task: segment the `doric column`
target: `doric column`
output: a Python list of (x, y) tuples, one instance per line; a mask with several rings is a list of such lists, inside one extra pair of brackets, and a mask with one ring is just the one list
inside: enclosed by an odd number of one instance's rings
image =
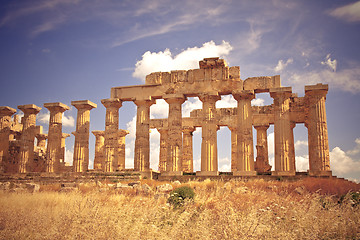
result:
[(236, 172), (237, 170), (237, 164), (238, 160), (237, 155), (237, 130), (234, 123), (234, 126), (228, 126), (228, 127), (231, 132), (231, 172)]
[(50, 116), (48, 136), (47, 155), (47, 160), (46, 158), (47, 163), (46, 170), (48, 172), (58, 172), (61, 170), (60, 163), (62, 155), (61, 143), (62, 141), (62, 120), (63, 112), (70, 109), (68, 106), (59, 102), (54, 103), (45, 103), (44, 106), (46, 108), (50, 111)]
[(325, 105), (326, 97), (328, 89), (328, 85), (318, 84), (317, 85), (305, 86), (305, 94), (307, 105), (307, 111), (306, 126), (308, 129), (309, 163), (309, 175), (318, 176), (331, 176), (329, 153), (328, 136), (327, 125), (326, 110)]
[(256, 175), (254, 167), (254, 159), (253, 142), (252, 119), (252, 113), (251, 100), (254, 99), (255, 95), (253, 90), (241, 90), (239, 91), (234, 91), (233, 94), (238, 103), (237, 110), (237, 157), (238, 159), (236, 172), (233, 173), (234, 176), (251, 176)]
[(290, 98), (292, 94), (291, 87), (282, 87), (270, 89), (270, 94), (274, 101), (274, 116), (275, 154), (275, 170), (271, 175), (282, 176), (295, 176), (295, 163), (293, 159), (294, 155), (292, 152), (294, 148), (293, 143), (294, 145), (292, 126), (290, 116)]
[(217, 124), (216, 107), (216, 101), (221, 99), (217, 92), (212, 93), (208, 93), (199, 95), (200, 102), (201, 100), (203, 104), (202, 113), (202, 133), (201, 156), (201, 171), (196, 173), (198, 176), (205, 175), (219, 175), (218, 169), (217, 148), (217, 130), (219, 129)]
[(134, 101), (137, 107), (137, 111), (136, 134), (135, 144), (134, 167), (135, 171), (150, 171), (150, 141), (149, 137), (150, 129), (149, 125), (150, 123), (150, 106), (156, 102), (150, 99), (138, 99)]
[(5, 164), (6, 164), (8, 160), (9, 150), (10, 130), (11, 122), (11, 116), (16, 113), (16, 109), (10, 108), (12, 107), (10, 107), (4, 106), (0, 107), (0, 173), (3, 173), (5, 169)]
[(125, 137), (128, 133), (129, 135), (129, 131), (121, 129), (119, 129), (118, 132), (118, 145), (117, 160), (118, 160), (116, 165), (113, 166), (114, 168), (120, 171), (125, 169)]
[(104, 140), (105, 148), (105, 158), (103, 166), (103, 172), (112, 172), (116, 170), (113, 167), (114, 162), (117, 162), (117, 154), (118, 140), (117, 140), (119, 125), (119, 109), (122, 105), (122, 101), (117, 98), (112, 98), (108, 99), (101, 99), (102, 104), (106, 107), (105, 132)]
[(18, 173), (25, 173), (31, 171), (31, 167), (33, 163), (34, 147), (35, 131), (36, 119), (36, 115), (40, 112), (41, 108), (33, 104), (29, 104), (25, 105), (18, 106), (18, 110), (19, 109), (24, 112), (24, 116), (22, 120), (23, 127), (20, 142), (20, 155)]
[(89, 140), (90, 118), (90, 110), (97, 107), (96, 104), (88, 100), (83, 100), (81, 101), (72, 101), (71, 103), (78, 111), (77, 113), (76, 132), (73, 132), (75, 139), (74, 147), (73, 164), (73, 172), (85, 172), (88, 170), (89, 160)]
[(256, 129), (257, 135), (257, 146), (256, 144), (257, 153), (255, 165), (255, 171), (259, 173), (266, 173), (271, 171), (271, 166), (269, 165), (268, 154), (267, 130), (269, 127), (269, 125), (258, 125), (253, 127)]
[(182, 130), (183, 134), (182, 155), (182, 168), (183, 172), (193, 172), (193, 133), (195, 130), (195, 128), (193, 127), (184, 127)]
[(160, 142), (159, 161), (159, 171), (162, 173), (166, 171), (167, 159), (167, 145), (168, 133), (168, 129), (166, 128), (159, 128), (157, 129), (160, 134)]
[(105, 132), (103, 131), (92, 131), (96, 139), (95, 142), (95, 150), (94, 165), (94, 169), (97, 170), (102, 170), (103, 168), (105, 156), (104, 151), (104, 136)]
[(70, 137), (72, 135), (67, 133), (62, 133), (61, 143), (60, 160), (60, 169), (59, 169), (61, 172), (64, 171), (65, 165), (66, 167), (65, 158), (65, 152), (66, 142), (66, 138)]
[(182, 109), (181, 105), (187, 99), (181, 94), (169, 94), (164, 96), (165, 101), (169, 104), (168, 125), (167, 153), (167, 164), (166, 171), (163, 175), (182, 175), (183, 171), (182, 162), (182, 113)]

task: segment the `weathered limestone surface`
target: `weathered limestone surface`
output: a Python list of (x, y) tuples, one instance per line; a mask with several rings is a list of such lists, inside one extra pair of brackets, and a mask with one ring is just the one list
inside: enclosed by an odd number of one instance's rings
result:
[(118, 143), (117, 160), (119, 161), (115, 162), (114, 163), (113, 168), (120, 171), (125, 169), (125, 136), (130, 133), (128, 132), (130, 131), (119, 129), (118, 134)]
[(46, 172), (59, 172), (61, 169), (61, 159), (63, 155), (61, 146), (62, 138), (62, 120), (63, 112), (70, 109), (68, 106), (59, 102), (54, 103), (45, 103), (44, 106), (46, 108), (50, 111), (50, 116), (48, 136), (47, 155), (47, 160), (46, 158), (47, 163)]
[(157, 129), (160, 134), (160, 142), (159, 161), (159, 171), (162, 172), (166, 172), (167, 170), (166, 165), (167, 167), (167, 145), (168, 133), (168, 129), (166, 128), (157, 128)]
[(185, 172), (189, 172), (187, 173), (193, 172), (193, 133), (195, 130), (195, 128), (193, 127), (183, 127), (182, 132), (183, 132), (183, 136), (182, 155), (182, 171)]
[(267, 130), (269, 127), (269, 125), (259, 125), (253, 127), (256, 129), (257, 135), (257, 146), (256, 144), (257, 155), (255, 165), (255, 171), (259, 173), (263, 173), (270, 172), (271, 170), (271, 166), (269, 165), (268, 154), (267, 132)]
[(104, 138), (105, 132), (103, 131), (92, 131), (96, 139), (95, 142), (95, 150), (94, 165), (94, 169), (97, 170), (102, 170), (105, 162), (105, 157)]
[(41, 108), (33, 104), (26, 105), (21, 105), (17, 107), (25, 114), (22, 120), (23, 128), (20, 143), (20, 154), (18, 170), (19, 173), (24, 173), (32, 171), (33, 160), (34, 156), (34, 143), (35, 135), (36, 115), (40, 112)]
[(317, 85), (305, 86), (305, 96), (309, 105), (307, 114), (306, 125), (308, 129), (309, 162), (309, 174), (314, 176), (331, 175), (330, 166), (329, 153), (328, 136), (326, 114), (325, 104), (327, 91), (328, 91), (328, 85), (318, 84)]
[(9, 156), (9, 148), (10, 134), (11, 120), (11, 116), (16, 113), (16, 109), (10, 108), (12, 107), (10, 107), (4, 106), (0, 107), (0, 173), (3, 173), (5, 169), (5, 165), (8, 160)]
[(78, 110), (77, 117), (76, 128), (76, 132), (71, 133), (75, 136), (75, 139), (73, 161), (74, 172), (85, 172), (88, 170), (89, 160), (89, 142), (90, 120), (90, 110), (97, 107), (96, 104), (88, 100), (83, 100), (81, 101), (72, 101), (71, 104)]
[(122, 101), (117, 98), (112, 98), (106, 99), (101, 100), (102, 104), (106, 107), (105, 132), (105, 138), (104, 142), (105, 146), (105, 160), (103, 166), (103, 172), (112, 172), (117, 170), (113, 168), (114, 162), (118, 161), (117, 155), (118, 151), (118, 141), (119, 119), (119, 109), (122, 105)]

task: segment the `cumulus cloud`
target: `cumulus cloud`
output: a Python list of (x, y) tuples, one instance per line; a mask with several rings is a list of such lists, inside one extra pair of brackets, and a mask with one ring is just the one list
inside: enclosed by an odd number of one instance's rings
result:
[(330, 58), (331, 54), (327, 54), (327, 55), (324, 61), (321, 62), (321, 64), (327, 66), (334, 72), (336, 72), (337, 62), (337, 60), (335, 59), (333, 60)]
[(347, 154), (351, 155), (355, 155), (359, 153), (360, 153), (360, 138), (356, 138), (355, 142), (356, 144), (356, 145), (353, 149), (346, 152)]
[(188, 100), (182, 105), (182, 116), (185, 117), (190, 117), (190, 112), (195, 109), (202, 109), (202, 102), (198, 99), (200, 98), (195, 97)]
[(71, 150), (66, 150), (65, 153), (65, 162), (71, 165), (72, 165), (73, 161), (73, 151)]
[(75, 121), (73, 117), (71, 116), (67, 116), (63, 115), (63, 123), (62, 121), (63, 126), (70, 127), (76, 126), (75, 125)]
[[(48, 125), (49, 124), (50, 116), (50, 112), (48, 111), (44, 113), (39, 113), (37, 116), (37, 120), (40, 124), (41, 123)], [(63, 117), (62, 122), (63, 126), (67, 127), (71, 127), (75, 126), (75, 121), (73, 117), (71, 116), (65, 116), (63, 113)]]
[(50, 116), (50, 112), (41, 113), (41, 111), (37, 116), (37, 121), (44, 124), (48, 124), (49, 122)]
[(292, 63), (293, 63), (293, 59), (291, 58), (287, 59), (285, 63), (283, 60), (279, 60), (277, 65), (274, 69), (275, 72), (280, 72), (288, 65)]
[(168, 103), (163, 99), (158, 99), (157, 101), (156, 99), (156, 104), (153, 104), (150, 108), (150, 112), (151, 118), (166, 118), (168, 117), (169, 107)]
[(220, 158), (218, 162), (219, 162), (219, 171), (224, 172), (231, 172), (231, 162), (229, 158), (227, 157), (223, 158)]
[(165, 49), (165, 51), (155, 52), (151, 52), (149, 51), (143, 54), (142, 59), (136, 63), (135, 67), (135, 71), (133, 73), (133, 77), (138, 78), (144, 81), (146, 76), (152, 72), (157, 72), (162, 71), (164, 72), (174, 70), (185, 70), (198, 68), (198, 62), (204, 58), (213, 57), (223, 57), (229, 54), (232, 49), (230, 43), (223, 41), (220, 45), (216, 45), (214, 41), (203, 43), (202, 47), (197, 47), (189, 48), (176, 55), (174, 57), (169, 49)]
[(252, 100), (251, 103), (252, 106), (264, 106), (264, 104), (265, 100), (261, 98), (256, 98)]
[(232, 95), (223, 95), (225, 96), (221, 96), (221, 100), (217, 101), (216, 104), (216, 108), (233, 108), (237, 106), (237, 102), (233, 97)]
[(360, 21), (360, 1), (356, 1), (358, 2), (351, 3), (341, 7), (339, 7), (328, 12), (332, 16), (348, 22), (356, 22)]
[(360, 167), (360, 161), (355, 160), (339, 147), (335, 147), (330, 153), (331, 164), (331, 168), (335, 176), (336, 175), (341, 175), (341, 176), (359, 171)]
[(296, 170), (296, 171), (303, 172), (307, 171), (309, 168), (309, 156), (307, 155), (303, 155), (301, 156), (295, 156)]

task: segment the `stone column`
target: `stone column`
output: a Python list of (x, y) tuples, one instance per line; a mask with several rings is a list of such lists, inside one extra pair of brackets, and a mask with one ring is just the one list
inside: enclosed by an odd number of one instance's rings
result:
[(305, 97), (307, 101), (307, 113), (306, 124), (305, 124), (308, 129), (309, 162), (309, 175), (316, 176), (331, 176), (329, 153), (328, 136), (327, 125), (326, 110), (325, 106), (326, 96), (328, 89), (328, 84), (316, 84), (318, 85), (305, 86)]
[(150, 99), (138, 99), (133, 102), (137, 105), (137, 112), (136, 133), (135, 146), (134, 167), (135, 171), (150, 171), (150, 141), (149, 137), (150, 129), (150, 106), (156, 102)]
[(45, 103), (44, 106), (46, 108), (50, 111), (50, 117), (48, 135), (47, 154), (46, 172), (58, 172), (61, 170), (60, 163), (62, 155), (61, 143), (62, 141), (62, 120), (63, 112), (70, 109), (68, 106), (59, 102), (54, 103)]
[(40, 112), (41, 108), (33, 104), (24, 105), (18, 106), (18, 110), (19, 109), (24, 112), (24, 116), (22, 120), (23, 127), (20, 142), (20, 156), (18, 170), (19, 173), (25, 173), (31, 171), (32, 169), (34, 153), (35, 126), (36, 124), (36, 115)]
[(103, 131), (92, 131), (96, 139), (95, 142), (95, 150), (94, 165), (94, 169), (97, 170), (102, 170), (103, 168), (105, 156), (104, 153), (104, 136), (105, 132)]
[(193, 127), (185, 127), (182, 129), (183, 135), (182, 162), (182, 168), (183, 172), (193, 172), (193, 133), (195, 130), (195, 128)]
[(164, 175), (183, 175), (182, 158), (182, 113), (182, 109), (181, 105), (187, 99), (181, 94), (169, 94), (164, 96), (165, 101), (169, 104), (168, 125), (167, 153), (167, 164), (166, 171)]
[(167, 145), (168, 133), (168, 129), (166, 128), (159, 128), (157, 129), (160, 134), (160, 143), (159, 162), (159, 171), (162, 173), (166, 171), (167, 159)]
[(42, 134), (38, 134), (36, 135), (37, 141), (37, 147), (42, 148), (40, 149), (46, 150), (46, 144), (47, 136), (49, 135), (45, 134), (41, 133)]
[(253, 127), (256, 129), (257, 135), (257, 146), (256, 144), (257, 153), (255, 165), (255, 170), (259, 173), (267, 173), (271, 171), (271, 166), (269, 165), (268, 154), (267, 130), (269, 127), (269, 125), (258, 125)]
[(3, 106), (1, 107), (0, 108), (0, 173), (3, 173), (5, 169), (5, 164), (7, 163), (9, 155), (9, 148), (10, 132), (11, 122), (12, 124), (11, 116), (16, 113), (16, 109), (10, 108), (12, 107)]
[(228, 126), (228, 127), (231, 132), (231, 172), (236, 172), (237, 170), (238, 159), (237, 156), (237, 131), (236, 127), (232, 126)]
[(70, 134), (66, 133), (62, 133), (61, 143), (60, 160), (60, 171), (63, 172), (65, 168), (66, 164), (65, 159), (65, 155), (66, 151), (65, 150), (66, 142), (66, 138), (71, 136)]
[(122, 105), (122, 101), (117, 98), (112, 98), (108, 99), (101, 99), (102, 104), (106, 107), (105, 132), (104, 136), (105, 154), (105, 158), (103, 166), (103, 172), (112, 172), (116, 170), (113, 167), (114, 162), (117, 162), (117, 156), (118, 140), (117, 140), (119, 125), (119, 109)]
[(114, 165), (114, 169), (121, 171), (125, 169), (125, 137), (128, 133), (129, 135), (129, 131), (120, 129), (118, 131), (118, 147), (117, 158), (118, 160), (117, 165)]
[(292, 139), (293, 135), (292, 130), (292, 126), (290, 118), (290, 98), (292, 94), (291, 87), (282, 87), (270, 89), (270, 94), (273, 99), (274, 97), (274, 116), (275, 154), (275, 170), (271, 175), (280, 176), (295, 176), (295, 163), (293, 159), (294, 140)]
[(238, 91), (234, 91), (233, 94), (238, 103), (237, 110), (237, 157), (238, 159), (236, 172), (233, 173), (234, 176), (253, 176), (257, 174), (254, 168), (254, 157), (253, 144), (252, 117), (252, 113), (251, 100), (254, 99), (255, 95), (253, 90), (242, 90)]
[(72, 132), (75, 137), (74, 149), (73, 162), (73, 172), (85, 172), (88, 170), (89, 160), (89, 141), (90, 119), (90, 110), (97, 107), (96, 104), (88, 100), (83, 100), (79, 101), (72, 101), (71, 103), (78, 111), (77, 113), (76, 132)]
[(202, 121), (203, 119), (202, 128), (202, 133), (201, 156), (201, 171), (196, 173), (196, 175), (203, 176), (210, 176), (219, 174), (218, 170), (217, 147), (217, 131), (219, 128), (217, 124), (216, 107), (216, 101), (221, 99), (217, 92), (212, 93), (202, 94), (198, 97), (203, 104), (202, 113)]

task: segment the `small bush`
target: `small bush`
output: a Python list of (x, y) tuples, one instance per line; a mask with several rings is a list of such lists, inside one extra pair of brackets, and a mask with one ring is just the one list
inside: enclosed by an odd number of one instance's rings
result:
[(168, 203), (169, 203), (174, 206), (175, 209), (184, 205), (185, 200), (193, 200), (195, 196), (193, 189), (187, 186), (183, 186), (175, 189), (171, 192), (170, 191), (170, 196), (168, 199)]

